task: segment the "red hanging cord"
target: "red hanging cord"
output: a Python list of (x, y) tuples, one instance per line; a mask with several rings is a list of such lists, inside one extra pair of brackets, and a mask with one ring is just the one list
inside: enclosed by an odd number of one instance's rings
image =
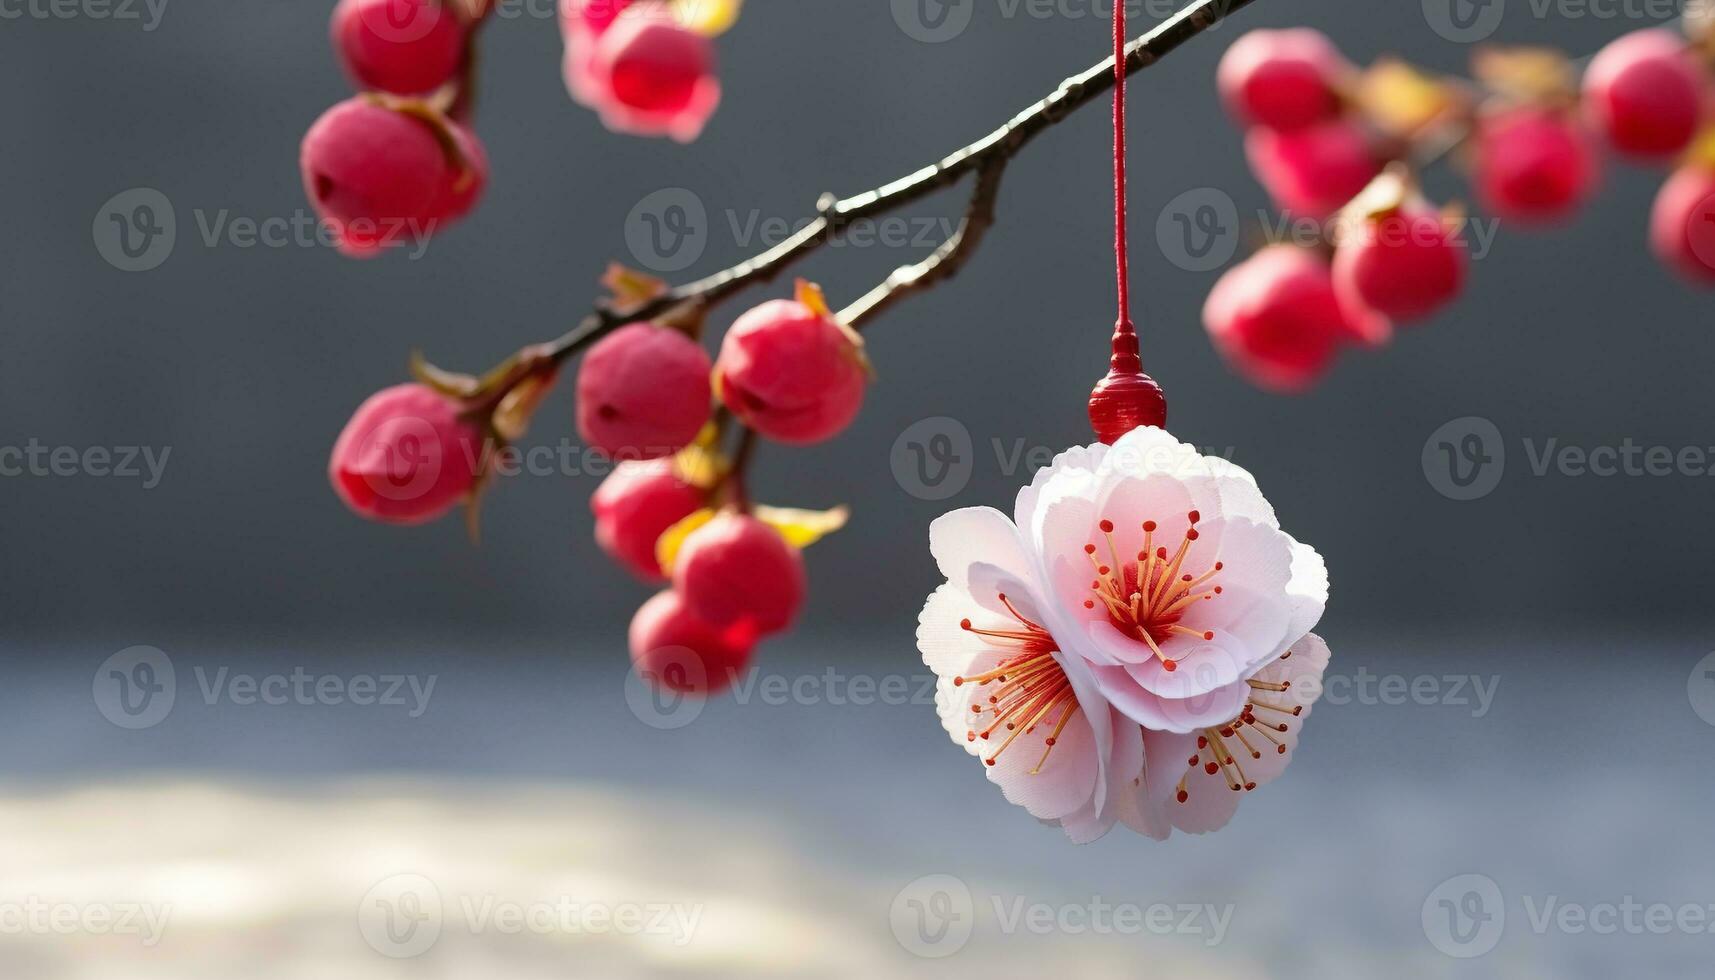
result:
[(1115, 57), (1115, 85), (1113, 119), (1114, 137), (1115, 233), (1118, 297), (1118, 323), (1122, 332), (1136, 333), (1129, 317), (1129, 275), (1127, 213), (1126, 140), (1126, 114), (1125, 101), (1127, 80), (1126, 61), (1126, 19), (1125, 0), (1114, 0), (1113, 28)]
[(1113, 30), (1114, 40), (1114, 208), (1118, 314), (1114, 331), (1109, 373), (1096, 385), (1089, 402), (1089, 415), (1093, 430), (1101, 441), (1110, 445), (1138, 426), (1166, 427), (1166, 404), (1160, 388), (1142, 369), (1139, 339), (1129, 315), (1129, 276), (1126, 162), (1126, 116), (1125, 95), (1128, 72), (1125, 0), (1114, 0)]

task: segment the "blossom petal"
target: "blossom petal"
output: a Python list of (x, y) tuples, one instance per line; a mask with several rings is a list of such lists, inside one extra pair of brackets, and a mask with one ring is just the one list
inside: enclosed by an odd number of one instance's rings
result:
[[(966, 592), (984, 608), (997, 613), (1007, 614), (998, 597), (1003, 592), (1026, 605), (1035, 606), (1032, 565), (1015, 526), (1002, 512), (990, 507), (974, 507), (952, 511), (936, 519), (930, 526), (930, 548), (940, 570), (949, 582)], [(1025, 615), (1032, 615), (1021, 607)]]

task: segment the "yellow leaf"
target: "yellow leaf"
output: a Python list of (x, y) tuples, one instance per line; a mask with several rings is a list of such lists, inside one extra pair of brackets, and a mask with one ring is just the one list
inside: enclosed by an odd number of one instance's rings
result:
[(1689, 165), (1702, 167), (1706, 169), (1715, 169), (1715, 125), (1710, 125), (1696, 138), (1687, 153), (1684, 162)]
[(669, 291), (670, 287), (666, 282), (618, 263), (611, 263), (600, 281), (608, 289), (621, 307), (639, 306), (654, 300)]
[(757, 506), (753, 508), (754, 516), (779, 530), (787, 542), (800, 549), (808, 547), (827, 535), (843, 528), (849, 519), (849, 509), (843, 506), (823, 511)]
[(719, 429), (712, 423), (708, 423), (694, 442), (679, 451), (674, 460), (675, 469), (681, 480), (706, 490), (711, 489), (720, 483), (730, 469), (730, 461), (719, 449)]
[(1444, 84), (1402, 61), (1383, 58), (1364, 72), (1358, 90), (1358, 101), (1366, 117), (1379, 128), (1390, 134), (1404, 137), (1414, 135), (1457, 107), (1459, 100), (1454, 91)]
[(668, 528), (658, 539), (656, 545), (656, 556), (663, 573), (670, 573), (677, 555), (685, 540), (689, 535), (714, 519), (716, 512), (712, 509), (704, 508), (695, 512)]
[(1563, 52), (1548, 48), (1513, 47), (1503, 48), (1478, 48), (1472, 58), (1473, 73), (1477, 79), (1499, 93), (1534, 104), (1553, 106), (1569, 106), (1576, 102), (1578, 70)]
[(675, 16), (682, 25), (710, 37), (716, 36), (731, 28), (738, 19), (742, 6), (742, 0), (673, 0)]
[(833, 315), (823, 291), (817, 284), (802, 280), (798, 280), (796, 284), (796, 298), (798, 302), (808, 308), (817, 316), (831, 319)]

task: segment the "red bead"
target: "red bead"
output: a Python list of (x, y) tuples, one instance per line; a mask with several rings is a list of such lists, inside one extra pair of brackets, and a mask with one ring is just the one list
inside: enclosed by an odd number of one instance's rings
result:
[(1688, 164), (1675, 173), (1662, 188), (1655, 202), (1651, 223), (1651, 246), (1659, 258), (1688, 280), (1705, 285), (1715, 285), (1715, 168), (1699, 164)]
[(1408, 201), (1395, 212), (1362, 221), (1340, 244), (1333, 261), (1333, 280), (1342, 307), (1360, 319), (1378, 314), (1396, 320), (1414, 320), (1430, 315), (1455, 298), (1464, 286), (1468, 262), (1468, 247), (1438, 212), (1422, 201)]
[(602, 550), (644, 581), (657, 582), (665, 579), (657, 558), (657, 542), (665, 531), (703, 506), (705, 493), (677, 476), (672, 460), (621, 463), (592, 495), (590, 504), (595, 517), (595, 537)]
[(746, 627), (720, 628), (696, 616), (677, 592), (665, 591), (651, 598), (636, 612), (629, 629), (629, 646), (634, 669), (657, 687), (686, 694), (703, 695), (718, 693), (731, 685), (750, 663), (756, 636)]
[(1588, 133), (1571, 117), (1545, 109), (1526, 108), (1503, 112), (1480, 122), (1477, 146), (1477, 185), (1487, 207), (1500, 217), (1523, 222), (1554, 220), (1565, 216), (1589, 198), (1600, 178), (1600, 164)]
[(803, 603), (806, 587), (802, 556), (771, 526), (749, 515), (727, 512), (688, 535), (674, 562), (673, 577), (675, 589), (684, 596), (688, 608), (704, 621), (720, 627), (746, 624), (760, 634), (775, 633), (791, 625)]
[(383, 390), (369, 398), (356, 410), (336, 441), (329, 463), (329, 478), (335, 492), (350, 510), (362, 517), (385, 523), (411, 525), (435, 520), (450, 511), (472, 489), (484, 449), (482, 432), (472, 423), (460, 417), (461, 405), (422, 384), (405, 384)]
[(1145, 373), (1110, 373), (1095, 386), (1089, 401), (1089, 416), (1092, 428), (1100, 442), (1111, 445), (1130, 431), (1143, 426), (1166, 428), (1166, 403), (1164, 393), (1160, 386)]
[(830, 317), (798, 301), (776, 300), (764, 303), (741, 316), (725, 334), (716, 366), (722, 400), (736, 416), (765, 437), (788, 444), (805, 445), (824, 441), (844, 430), (860, 411), (868, 381), (863, 354), (851, 335)]
[(349, 74), (364, 88), (406, 95), (430, 93), (451, 81), (463, 62), (468, 31), (455, 9), (456, 4), (439, 0), (341, 0), (331, 19), (332, 41)]
[(1611, 43), (1592, 60), (1584, 79), (1584, 104), (1592, 124), (1616, 151), (1648, 158), (1670, 157), (1685, 149), (1696, 134), (1706, 107), (1709, 81), (1678, 34), (1663, 28), (1633, 32)]
[(593, 346), (583, 359), (577, 379), (577, 418), (579, 432), (586, 443), (612, 459), (656, 459), (671, 455), (693, 441), (707, 421), (712, 401), (709, 358), (702, 346), (680, 331), (647, 323), (635, 323), (622, 327)]
[(1254, 30), (1236, 41), (1221, 60), (1217, 76), (1218, 89), (1229, 112), (1245, 124), (1266, 126), (1278, 130), (1293, 130), (1333, 117), (1342, 111), (1338, 88), (1340, 77), (1351, 69), (1327, 36), (1308, 28), (1279, 30)]
[(1246, 135), (1246, 154), (1253, 171), (1279, 207), (1300, 216), (1322, 219), (1341, 209), (1376, 177), (1383, 166), (1362, 126), (1356, 120), (1341, 117), (1316, 123), (1294, 131), (1279, 131), (1263, 127), (1254, 128)]

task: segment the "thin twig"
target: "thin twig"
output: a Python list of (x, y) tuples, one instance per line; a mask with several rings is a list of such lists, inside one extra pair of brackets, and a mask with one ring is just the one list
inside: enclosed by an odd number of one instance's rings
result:
[(955, 276), (979, 245), (994, 221), (999, 184), (1005, 168), (998, 160), (979, 171), (973, 193), (960, 227), (932, 254), (920, 262), (899, 268), (868, 293), (841, 311), (838, 318), (859, 331), (867, 321), (908, 296), (928, 289)]
[[(793, 235), (763, 253), (701, 280), (679, 286), (648, 302), (618, 310), (603, 303), (566, 334), (541, 347), (556, 363), (569, 357), (589, 343), (628, 322), (654, 319), (682, 306), (704, 311), (748, 286), (773, 279), (787, 267), (834, 239), (854, 222), (896, 210), (951, 185), (972, 171), (986, 174), (990, 192), (1008, 161), (1034, 138), (1110, 89), (1116, 81), (1115, 59), (1111, 57), (1060, 84), (1053, 93), (1018, 114), (996, 130), (927, 167), (875, 189), (842, 199), (825, 194), (819, 203), (817, 217)], [(1126, 67), (1128, 76), (1142, 70), (1254, 0), (1194, 0), (1175, 15), (1127, 46)], [(951, 276), (987, 227), (968, 221), (965, 227), (915, 270), (918, 276), (885, 295), (876, 290), (853, 305), (860, 320), (892, 304), (894, 292), (905, 295)], [(973, 205), (984, 191), (980, 186), (973, 196)]]

